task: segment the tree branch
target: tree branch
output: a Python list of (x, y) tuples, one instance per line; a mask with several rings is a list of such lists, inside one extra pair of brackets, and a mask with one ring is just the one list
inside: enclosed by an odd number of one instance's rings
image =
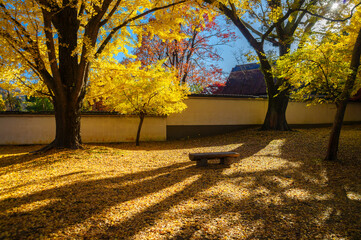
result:
[(115, 12), (119, 5), (122, 0), (118, 0), (113, 8), (110, 12), (105, 19), (100, 22), (100, 26), (102, 26), (106, 24), (108, 22)]
[(154, 12), (158, 10), (164, 9), (183, 3), (187, 1), (188, 0), (181, 0), (181, 1), (170, 4), (160, 7), (156, 7), (140, 14), (125, 21), (121, 24), (111, 30), (111, 31), (104, 41), (101, 44), (95, 55), (95, 58), (97, 58), (102, 52), (113, 37), (120, 29), (124, 27), (129, 23), (138, 19), (142, 18), (142, 17)]
[(357, 4), (351, 9), (350, 16), (347, 17), (342, 19), (334, 19), (327, 17), (324, 16), (316, 13), (313, 13), (306, 9), (298, 9), (298, 11), (301, 11), (306, 13), (312, 16), (316, 16), (315, 17), (324, 19), (328, 21), (335, 22), (344, 22), (352, 18), (355, 10), (356, 10), (357, 7), (361, 5), (361, 2), (360, 2)]

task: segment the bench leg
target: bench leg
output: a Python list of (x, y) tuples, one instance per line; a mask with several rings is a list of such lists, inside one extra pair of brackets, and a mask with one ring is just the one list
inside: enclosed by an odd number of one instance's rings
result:
[(196, 166), (201, 167), (207, 166), (207, 159), (199, 159), (201, 160), (197, 160)]
[(230, 165), (238, 158), (230, 157), (225, 157), (227, 158), (222, 158), (220, 162), (220, 164), (226, 165)]

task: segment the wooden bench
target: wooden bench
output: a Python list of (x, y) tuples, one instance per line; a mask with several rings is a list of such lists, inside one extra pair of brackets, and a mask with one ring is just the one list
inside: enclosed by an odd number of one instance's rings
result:
[(220, 164), (227, 165), (229, 165), (240, 156), (240, 154), (236, 152), (210, 152), (206, 153), (190, 153), (189, 155), (189, 159), (192, 161), (197, 161), (196, 165), (199, 166), (207, 166), (208, 162), (208, 159), (220, 159)]

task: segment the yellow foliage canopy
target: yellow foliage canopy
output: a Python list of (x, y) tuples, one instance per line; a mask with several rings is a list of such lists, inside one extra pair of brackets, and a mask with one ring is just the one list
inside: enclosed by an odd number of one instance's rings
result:
[[(0, 0), (0, 20), (2, 24), (0, 31), (0, 39), (1, 47), (8, 50), (2, 57), (25, 68), (29, 76), (34, 75), (41, 81), (28, 81), (29, 85), (33, 83), (42, 83), (36, 91), (45, 91), (53, 100), (56, 122), (56, 132), (54, 141), (45, 149), (58, 148), (79, 148), (81, 143), (80, 128), (80, 110), (85, 94), (92, 63), (99, 59), (112, 59), (120, 53), (127, 55), (127, 47), (138, 44), (136, 36), (145, 29), (165, 38), (179, 38), (178, 31), (182, 22), (187, 21), (183, 17), (184, 12), (193, 12), (202, 15), (202, 10), (195, 12), (195, 8), (182, 5), (188, 0), (162, 0), (158, 1), (148, 0), (80, 0), (76, 1), (62, 0)], [(151, 16), (155, 16), (160, 21), (149, 21)]]
[[(77, 59), (76, 71), (86, 71), (88, 64), (98, 58), (107, 57), (115, 57), (121, 53), (130, 56), (128, 52), (129, 47), (136, 47), (141, 41), (140, 37), (144, 31), (148, 31), (152, 34), (156, 34), (164, 39), (180, 39), (186, 37), (179, 33), (180, 26), (187, 21), (198, 21), (200, 17), (190, 17), (195, 15), (202, 16), (205, 10), (193, 7), (190, 1), (184, 4), (185, 0), (181, 0), (176, 2), (167, 0), (158, 1), (140, 0), (111, 1), (107, 0), (67, 1), (41, 1), (34, 0), (28, 1), (0, 0), (0, 19), (2, 23), (2, 29), (0, 33), (1, 55), (7, 66), (27, 72), (27, 77), (35, 75), (37, 79), (22, 79), (20, 87), (24, 86), (35, 88), (30, 93), (41, 92), (54, 96), (58, 88), (58, 80), (64, 85), (75, 85), (78, 90), (86, 81), (85, 72), (80, 72), (76, 75), (84, 79), (71, 80), (57, 79), (59, 73), (64, 57), (59, 55), (62, 48), (71, 48), (71, 55)], [(77, 15), (74, 21), (74, 29), (69, 28), (68, 33), (77, 35), (77, 41), (74, 47), (64, 43), (65, 39), (54, 24), (57, 20), (46, 21), (46, 17), (53, 18), (55, 13), (62, 13), (71, 9), (76, 9)], [(39, 80), (47, 86), (33, 85)], [(157, 21), (148, 21), (150, 16)], [(98, 26), (93, 25), (95, 21), (99, 22)], [(12, 79), (20, 80), (13, 75)], [(1, 78), (3, 78), (3, 72), (1, 72)], [(4, 77), (10, 79), (9, 75)]]
[(110, 64), (108, 68), (99, 68), (94, 71), (91, 78), (91, 84), (89, 88), (89, 100), (97, 99), (101, 98), (104, 103), (111, 108), (123, 114), (150, 115), (167, 115), (185, 110), (186, 106), (183, 100), (187, 97), (188, 91), (188, 86), (179, 84), (175, 71), (166, 70), (162, 65), (164, 61), (160, 61), (156, 64), (141, 68), (141, 63), (137, 61), (131, 62), (126, 65), (120, 64)]
[[(352, 71), (350, 68), (350, 63), (353, 49), (361, 24), (361, 11), (357, 10), (348, 24), (343, 24), (339, 31), (330, 31), (322, 37), (316, 36), (311, 37), (303, 46), (296, 51), (288, 54), (282, 57), (277, 61), (277, 65), (274, 70), (275, 76), (283, 78), (287, 78), (293, 89), (293, 98), (303, 101), (304, 100), (309, 101), (314, 104), (321, 103), (333, 103), (337, 101), (342, 92), (348, 76)], [(352, 90), (355, 93), (361, 86), (360, 70)], [(289, 86), (282, 86), (283, 87), (287, 88)]]

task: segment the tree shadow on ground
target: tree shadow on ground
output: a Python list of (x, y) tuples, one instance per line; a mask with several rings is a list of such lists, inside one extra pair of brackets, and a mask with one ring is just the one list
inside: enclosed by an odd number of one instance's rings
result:
[[(263, 151), (252, 156), (262, 164), (268, 164), (268, 170), (258, 172), (254, 171), (251, 176), (240, 171), (232, 175), (236, 179), (253, 178), (256, 184), (248, 189), (258, 190), (260, 194), (255, 194), (252, 201), (255, 208), (252, 213), (260, 212), (254, 216), (261, 219), (263, 228), (258, 229), (249, 239), (260, 238), (293, 239), (329, 239), (334, 238), (361, 239), (361, 150), (358, 146), (361, 146), (361, 128), (345, 127), (343, 131), (351, 133), (343, 137), (340, 146), (343, 150), (339, 154), (343, 164), (322, 161), (326, 150), (329, 128), (321, 129), (313, 129), (299, 132), (287, 133), (268, 133), (269, 137), (277, 134), (279, 139), (274, 138), (267, 147), (269, 155), (265, 156)], [(279, 152), (275, 151), (274, 147), (275, 141), (279, 148)], [(276, 169), (272, 170), (272, 166), (280, 166)], [(355, 135), (349, 139), (345, 138), (351, 135)]]
[(52, 156), (53, 154), (58, 153), (67, 152), (63, 149), (59, 149), (46, 152), (38, 153), (32, 152), (40, 147), (37, 145), (33, 145), (31, 146), (18, 147), (16, 146), (8, 146), (0, 148), (0, 176), (8, 172), (9, 171), (18, 172), (31, 169), (36, 168), (43, 166), (48, 165), (58, 160), (57, 158), (47, 158), (48, 156)]
[[(0, 201), (0, 230), (5, 238), (31, 238), (48, 237), (104, 239), (114, 238), (125, 239), (155, 237), (166, 239), (219, 239), (226, 236), (232, 239), (328, 239), (335, 238), (358, 239), (361, 235), (361, 204), (361, 188), (360, 165), (354, 164), (345, 165), (324, 163), (320, 161), (326, 141), (319, 135), (308, 131), (287, 133), (264, 132), (228, 135), (231, 139), (224, 142), (222, 138), (217, 145), (239, 143), (239, 147), (231, 149), (241, 154), (240, 160), (227, 169), (211, 166), (207, 168), (197, 168), (185, 156), (183, 162), (174, 163), (164, 167), (116, 176), (90, 180), (87, 172), (74, 172), (81, 177), (70, 184), (49, 189), (18, 197), (4, 199)], [(164, 221), (180, 226), (170, 231), (160, 232)], [(349, 157), (361, 156), (361, 150), (357, 149)], [(28, 205), (37, 206), (29, 210), (16, 210)], [(193, 143), (185, 144), (186, 149), (192, 148)], [(359, 142), (353, 142), (349, 147), (354, 148)], [(180, 213), (179, 206), (186, 209)], [(111, 220), (112, 214), (119, 216)], [(166, 144), (164, 151), (171, 146)], [(163, 144), (158, 148), (163, 150)]]
[(0, 146), (0, 171), (2, 167), (3, 168), (14, 165), (19, 164), (30, 162), (37, 158), (38, 157), (33, 155), (28, 152), (32, 151), (40, 146)]
[(0, 145), (0, 155), (13, 154), (17, 154), (26, 153), (37, 150), (38, 149), (42, 147), (42, 145)]
[[(350, 176), (341, 175), (349, 180), (334, 178), (340, 170), (339, 165), (320, 162), (320, 157), (324, 153), (320, 151), (327, 142), (321, 140), (325, 137), (319, 136), (309, 140), (311, 145), (303, 148), (298, 145), (303, 133), (259, 133), (266, 137), (261, 140), (251, 139), (241, 148), (233, 149), (243, 154), (238, 164), (241, 168), (229, 174), (224, 174), (223, 170), (217, 170), (220, 178), (216, 178), (208, 169), (200, 169), (202, 175), (199, 179), (178, 193), (150, 207), (145, 211), (135, 215), (128, 220), (110, 227), (102, 234), (91, 235), (92, 229), (86, 233), (97, 238), (105, 238), (109, 236), (116, 236), (120, 233), (124, 233), (130, 238), (145, 229), (153, 227), (164, 212), (170, 212), (172, 207), (188, 200), (192, 195), (192, 201), (196, 203), (198, 194), (215, 186), (226, 179), (232, 182), (236, 189), (247, 181), (246, 188), (249, 193), (239, 199), (228, 198), (227, 194), (223, 195), (212, 195), (213, 201), (208, 202), (208, 208), (204, 209), (194, 210), (190, 214), (194, 220), (185, 223), (183, 227), (174, 236), (165, 234), (162, 236), (171, 239), (187, 239), (191, 238), (204, 239), (220, 239), (226, 230), (220, 233), (205, 230), (211, 221), (218, 221), (222, 216), (237, 215), (239, 219), (226, 223), (230, 229), (242, 226), (250, 232), (243, 236), (235, 234), (230, 238), (237, 239), (320, 239), (341, 238), (358, 239), (361, 235), (361, 199), (350, 201), (345, 190), (345, 181), (352, 185), (351, 189), (361, 196), (360, 174), (354, 173)], [(269, 166), (262, 170), (258, 169), (242, 171), (242, 165), (251, 155), (254, 159), (250, 161), (266, 161), (265, 157), (270, 158), (268, 162)], [(256, 148), (252, 148), (252, 155), (247, 153), (246, 149), (254, 144), (258, 144)], [(262, 151), (265, 145), (270, 148), (266, 157)], [(279, 151), (272, 152), (276, 146), (271, 143), (273, 142), (282, 144), (277, 146)], [(320, 155), (310, 154), (316, 152)], [(271, 164), (275, 164), (273, 170)]]
[(0, 168), (4, 168), (10, 166), (20, 164), (18, 165), (23, 164), (31, 162), (35, 159), (39, 158), (38, 157), (31, 154), (21, 154), (23, 155), (16, 156), (12, 156), (4, 157), (0, 158)]
[[(154, 170), (125, 175), (126, 176), (89, 181), (84, 180), (76, 183), (31, 194), (18, 198), (8, 198), (0, 202), (0, 209), (3, 214), (1, 228), (5, 232), (17, 225), (20, 229), (11, 237), (34, 238), (41, 236), (47, 236), (51, 233), (85, 221), (95, 215), (102, 213), (102, 211), (118, 204), (136, 199), (162, 190), (187, 178), (196, 174), (198, 170), (191, 166), (191, 162), (182, 164), (177, 164)], [(14, 212), (6, 214), (9, 210), (18, 208), (23, 205), (27, 205), (51, 199), (55, 200), (46, 205), (37, 209), (25, 212)], [(143, 180), (139, 183), (126, 185), (127, 180)], [(172, 178), (168, 177), (172, 174)]]
[[(57, 178), (65, 178), (71, 175), (79, 175), (82, 180), (72, 184), (41, 191), (26, 195), (23, 197), (7, 198), (0, 202), (0, 208), (3, 218), (1, 225), (2, 230), (10, 234), (11, 237), (23, 237), (35, 238), (41, 236), (49, 236), (53, 233), (58, 231), (87, 221), (96, 215), (113, 206), (161, 191), (178, 183), (188, 178), (199, 175), (200, 177), (183, 191), (176, 193), (160, 203), (155, 205), (143, 212), (137, 214), (119, 226), (112, 226), (106, 229), (106, 231), (114, 234), (119, 231), (123, 232), (125, 227), (130, 236), (138, 232), (145, 227), (142, 223), (151, 221), (148, 218), (156, 219), (157, 214), (160, 214), (180, 202), (212, 186), (214, 182), (209, 173), (219, 175), (223, 171), (222, 167), (211, 165), (208, 169), (197, 168), (187, 158), (185, 162), (178, 163), (148, 171), (144, 171), (119, 177), (107, 178), (99, 180), (86, 180), (91, 175), (83, 171), (80, 171), (67, 175), (58, 176)], [(41, 205), (39, 207), (29, 211), (21, 211), (17, 212), (16, 209), (28, 205)], [(27, 185), (23, 184), (12, 188), (4, 189), (6, 193), (19, 189)], [(126, 184), (127, 181), (140, 181), (136, 184)], [(92, 235), (92, 228), (90, 228), (87, 235)], [(36, 160), (35, 156), (30, 160), (22, 161), (24, 162)], [(48, 202), (43, 206), (39, 203), (44, 202), (42, 201)], [(56, 180), (53, 178), (49, 178), (47, 181)], [(25, 164), (26, 165), (20, 169), (24, 169), (29, 166)], [(192, 142), (189, 147), (194, 146)], [(7, 160), (11, 161), (11, 157)], [(132, 223), (136, 223), (131, 227)]]
[[(188, 239), (195, 236), (199, 239), (218, 239), (223, 236), (216, 231), (201, 232), (202, 225), (207, 226), (211, 221), (215, 221), (224, 232), (229, 232), (228, 237), (232, 239), (361, 239), (361, 157), (360, 140), (355, 139), (350, 143), (353, 154), (347, 156), (340, 154), (345, 164), (321, 162), (327, 142), (324, 138), (325, 132), (321, 134), (309, 134), (307, 144), (303, 141), (304, 133), (293, 132), (295, 133), (278, 133), (266, 148), (270, 148), (266, 157), (263, 151), (254, 154), (251, 159), (242, 158), (240, 162), (228, 176), (234, 187), (245, 196), (238, 199), (232, 198), (226, 195), (213, 196), (219, 199), (206, 210), (194, 211), (192, 215), (203, 216), (203, 221), (193, 222), (187, 225), (170, 239)], [(283, 142), (279, 145), (279, 150), (272, 153), (274, 141)], [(253, 161), (254, 169), (248, 169), (241, 165), (246, 165)], [(228, 220), (227, 225), (222, 222), (227, 215), (229, 220), (236, 217), (237, 221)], [(269, 165), (263, 170), (257, 167), (257, 163)], [(275, 136), (273, 132), (262, 134), (267, 137)], [(361, 137), (361, 130), (357, 136)], [(238, 233), (232, 235), (232, 231)], [(222, 224), (226, 225), (222, 228)]]

